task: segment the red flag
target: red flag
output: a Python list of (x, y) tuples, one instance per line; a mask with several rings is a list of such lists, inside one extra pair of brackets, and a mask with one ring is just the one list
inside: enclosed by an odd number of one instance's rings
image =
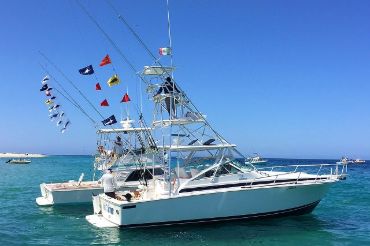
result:
[(123, 102), (127, 102), (131, 101), (127, 93), (126, 92), (121, 101), (121, 104)]
[(100, 64), (100, 66), (105, 66), (103, 65), (111, 64), (111, 61), (109, 55), (106, 55), (103, 59)]
[(105, 98), (101, 103), (100, 105), (103, 106), (109, 106), (109, 104), (107, 100)]
[(101, 87), (99, 83), (97, 83), (96, 86), (96, 90), (101, 90)]

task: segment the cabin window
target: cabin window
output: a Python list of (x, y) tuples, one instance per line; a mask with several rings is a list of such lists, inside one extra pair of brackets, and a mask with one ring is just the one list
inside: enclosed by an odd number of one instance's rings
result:
[(208, 171), (203, 174), (194, 180), (199, 180), (204, 178), (208, 178), (212, 177), (215, 171), (215, 169), (212, 169)]
[(215, 176), (217, 177), (230, 174), (236, 174), (240, 172), (238, 169), (228, 163), (227, 164), (223, 164), (223, 165), (219, 167)]
[[(165, 174), (164, 173), (163, 169), (161, 168), (155, 168), (154, 171), (154, 176), (157, 176)], [(148, 169), (151, 171), (152, 171), (152, 169)]]
[[(131, 172), (125, 181), (125, 182), (138, 181), (144, 179), (149, 180), (153, 178), (152, 171), (154, 170), (150, 169), (145, 169), (145, 173), (144, 170), (135, 170)], [(154, 171), (154, 175), (163, 175), (163, 170), (160, 168), (155, 168)]]

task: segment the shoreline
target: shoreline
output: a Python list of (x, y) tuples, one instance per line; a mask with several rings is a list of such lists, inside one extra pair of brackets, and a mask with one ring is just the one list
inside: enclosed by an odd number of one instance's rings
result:
[(40, 158), (45, 157), (47, 156), (43, 154), (39, 154), (23, 153), (0, 153), (0, 158)]

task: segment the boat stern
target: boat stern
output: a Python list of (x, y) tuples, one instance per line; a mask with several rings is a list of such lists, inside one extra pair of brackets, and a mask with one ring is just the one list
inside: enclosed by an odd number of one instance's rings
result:
[(40, 184), (41, 197), (37, 197), (36, 200), (37, 205), (42, 206), (52, 206), (54, 203), (52, 194), (47, 188), (45, 183), (41, 183), (43, 184)]
[[(88, 222), (93, 225), (99, 228), (106, 228), (119, 227), (118, 225), (112, 222), (104, 217), (103, 212), (104, 208), (107, 208), (107, 206), (102, 206), (102, 201), (104, 204), (104, 199), (101, 199), (99, 194), (95, 196), (92, 197), (92, 198), (94, 213), (93, 215), (89, 215), (85, 217)], [(111, 217), (109, 216), (108, 216), (109, 218)]]

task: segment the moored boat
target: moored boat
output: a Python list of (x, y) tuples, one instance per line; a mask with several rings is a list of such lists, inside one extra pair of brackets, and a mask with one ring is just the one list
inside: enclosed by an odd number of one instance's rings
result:
[(355, 159), (354, 162), (356, 164), (363, 164), (367, 162), (364, 160), (359, 159)]
[[(103, 193), (103, 188), (98, 180), (92, 181), (82, 181), (83, 175), (81, 175), (78, 181), (70, 180), (72, 181), (57, 183), (44, 183), (40, 184), (41, 196), (36, 199), (36, 203), (40, 206), (46, 206), (59, 205), (72, 204), (91, 203), (91, 196)], [(150, 166), (140, 169), (132, 166), (131, 170), (127, 169), (123, 171), (115, 170), (114, 174), (117, 184), (117, 190), (125, 189), (126, 190), (136, 190), (139, 185), (141, 185), (140, 177), (145, 177), (146, 180), (151, 180), (154, 176), (162, 174), (163, 170), (159, 167), (148, 167)]]
[[(327, 164), (284, 166), (272, 167), (268, 170), (261, 170), (248, 163), (245, 158), (236, 148), (235, 144), (230, 143), (211, 127), (203, 114), (199, 112), (179, 86), (171, 77), (159, 78), (164, 80), (157, 90), (151, 90), (154, 104), (153, 134), (158, 140), (158, 160), (164, 171), (163, 175), (152, 180), (134, 191), (125, 190), (116, 192), (114, 199), (102, 193), (93, 197), (94, 214), (86, 216), (88, 222), (98, 227), (142, 227), (232, 220), (307, 213), (312, 211), (324, 197), (329, 187), (345, 177), (346, 167), (342, 164)], [(289, 167), (293, 169), (288, 171), (280, 170)], [(147, 85), (151, 88), (155, 85)]]
[[(143, 72), (137, 76), (145, 83), (147, 92), (154, 103), (153, 112), (152, 130), (156, 145), (155, 159), (154, 163), (161, 166), (164, 170), (163, 174), (143, 184), (134, 191), (126, 190), (116, 192), (112, 197), (105, 194), (100, 194), (93, 197), (94, 214), (86, 216), (87, 221), (98, 227), (144, 227), (151, 226), (208, 222), (239, 219), (256, 218), (281, 215), (300, 214), (311, 212), (323, 198), (331, 185), (345, 178), (346, 167), (342, 163), (334, 164), (300, 165), (291, 166), (292, 170), (280, 170), (282, 167), (272, 167), (268, 170), (259, 170), (252, 164), (247, 162), (246, 158), (237, 149), (235, 144), (229, 142), (209, 124), (204, 114), (200, 112), (173, 77), (171, 37), (168, 47), (159, 49), (161, 54), (171, 55), (171, 67), (164, 67), (143, 42), (141, 38), (128, 26), (130, 30), (155, 60), (155, 66), (145, 66)], [(108, 35), (80, 3), (81, 7), (108, 39), (112, 42)], [(142, 147), (143, 152), (150, 151), (146, 147)], [(120, 19), (127, 25), (123, 17), (119, 15)], [(147, 80), (147, 76), (153, 76)]]
[(6, 163), (15, 164), (27, 164), (31, 163), (31, 160), (29, 159), (24, 159), (21, 158), (17, 159), (11, 159), (6, 162)]
[[(142, 141), (137, 141), (138, 134), (146, 132), (147, 134), (150, 129), (145, 127), (132, 127), (133, 120), (126, 120), (121, 122), (122, 128), (101, 129), (97, 131), (98, 140), (97, 143), (97, 152), (95, 156), (94, 167), (93, 180), (87, 181), (83, 181), (84, 174), (81, 175), (78, 181), (72, 181), (53, 183), (44, 183), (40, 184), (41, 196), (36, 199), (36, 203), (40, 206), (46, 206), (66, 204), (91, 203), (91, 195), (96, 195), (103, 192), (103, 187), (95, 177), (96, 173), (104, 172), (107, 168), (112, 168), (117, 185), (116, 190), (125, 189), (136, 189), (141, 183), (151, 179), (155, 176), (163, 174), (163, 168), (153, 165), (152, 152), (143, 153), (141, 149), (151, 149), (146, 144), (145, 137), (140, 138)], [(122, 136), (122, 145), (119, 150), (115, 150), (116, 141), (113, 140), (118, 136)], [(135, 145), (136, 141), (139, 146)]]
[(254, 156), (250, 157), (247, 158), (246, 162), (252, 164), (256, 164), (265, 163), (269, 160), (264, 159), (259, 155), (257, 154), (259, 153), (254, 153)]

